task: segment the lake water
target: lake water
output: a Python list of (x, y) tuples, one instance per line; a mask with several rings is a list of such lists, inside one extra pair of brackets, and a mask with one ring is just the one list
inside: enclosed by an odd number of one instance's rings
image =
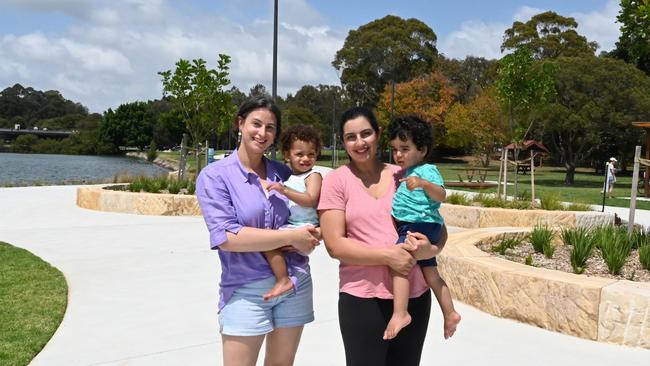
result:
[(143, 160), (127, 157), (91, 156), (81, 155), (26, 154), (0, 153), (0, 185), (58, 184), (69, 182), (81, 183), (85, 182), (92, 183), (105, 181), (109, 183), (115, 175), (127, 173), (132, 176), (141, 175), (152, 176), (166, 174), (167, 170)]

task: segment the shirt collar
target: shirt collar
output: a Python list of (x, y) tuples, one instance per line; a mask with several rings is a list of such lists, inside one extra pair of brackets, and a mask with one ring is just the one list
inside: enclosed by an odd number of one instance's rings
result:
[[(282, 178), (278, 170), (272, 165), (270, 160), (264, 156), (262, 158), (265, 164), (267, 175), (267, 179), (272, 178), (271, 180), (277, 182), (282, 182)], [(254, 173), (250, 172), (246, 170), (238, 156), (237, 149), (230, 156), (234, 155), (233, 159), (236, 161), (237, 165), (242, 176), (243, 182), (249, 182), (253, 176), (258, 176)]]

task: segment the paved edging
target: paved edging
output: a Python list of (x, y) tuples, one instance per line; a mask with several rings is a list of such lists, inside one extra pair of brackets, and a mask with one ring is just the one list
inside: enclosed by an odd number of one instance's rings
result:
[(77, 188), (77, 206), (92, 210), (135, 214), (144, 215), (169, 216), (201, 216), (200, 208), (194, 195), (163, 194), (145, 193), (135, 193), (131, 192), (107, 190), (97, 186), (90, 187), (81, 187)]
[(591, 211), (563, 211), (537, 210), (522, 210), (498, 208), (490, 208), (475, 206), (453, 205), (448, 203), (441, 205), (440, 212), (445, 219), (446, 225), (468, 228), (507, 227), (533, 227), (539, 224), (551, 226), (576, 227), (585, 227), (598, 226), (614, 223), (614, 214)]
[(455, 298), (493, 315), (512, 319), (563, 333), (588, 339), (650, 349), (650, 284), (585, 276), (528, 266), (492, 256), (475, 247), (480, 241), (492, 239), (504, 233), (528, 231), (520, 228), (505, 228), (501, 227), (471, 230), (450, 235), (449, 242), (439, 259), (441, 272), (453, 293)]

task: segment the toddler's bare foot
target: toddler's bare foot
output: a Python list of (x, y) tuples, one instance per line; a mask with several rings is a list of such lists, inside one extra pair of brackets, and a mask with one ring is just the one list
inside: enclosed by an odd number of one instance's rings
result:
[(384, 340), (388, 340), (392, 339), (396, 337), (400, 330), (409, 325), (412, 319), (408, 311), (403, 313), (393, 313), (393, 314), (385, 330), (383, 338)]
[(269, 292), (263, 295), (263, 301), (267, 301), (273, 298), (281, 295), (293, 289), (293, 284), (289, 277), (282, 277), (284, 278), (277, 279), (276, 282)]
[(450, 314), (444, 318), (444, 338), (447, 339), (454, 335), (454, 334), (456, 330), (457, 326), (461, 320), (461, 315), (456, 312), (455, 311)]

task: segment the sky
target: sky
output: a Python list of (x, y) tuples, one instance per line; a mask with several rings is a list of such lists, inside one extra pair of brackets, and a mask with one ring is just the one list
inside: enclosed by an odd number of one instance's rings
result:
[[(162, 85), (158, 71), (171, 70), (179, 59), (205, 59), (209, 68), (215, 68), (220, 52), (232, 56), (230, 76), (233, 85), (246, 93), (256, 84), (263, 84), (271, 91), (273, 28), (273, 0), (0, 0), (0, 91), (17, 83), (40, 90), (59, 90), (66, 99), (83, 104), (92, 112), (100, 113), (124, 103), (162, 98)], [(490, 1), (394, 0), (279, 0), (278, 95), (294, 93), (303, 85), (340, 84), (337, 72), (331, 65), (337, 50), (341, 48), (349, 31), (376, 19), (389, 15), (420, 19), (436, 33), (438, 51), (450, 58), (462, 59), (469, 55), (495, 59), (503, 57), (500, 51), (504, 31), (515, 21), (526, 21), (539, 12), (551, 10), (561, 15), (574, 17), (578, 23), (578, 32), (599, 44), (599, 52), (613, 49), (620, 33), (616, 19), (619, 9), (619, 0), (496, 0)]]

